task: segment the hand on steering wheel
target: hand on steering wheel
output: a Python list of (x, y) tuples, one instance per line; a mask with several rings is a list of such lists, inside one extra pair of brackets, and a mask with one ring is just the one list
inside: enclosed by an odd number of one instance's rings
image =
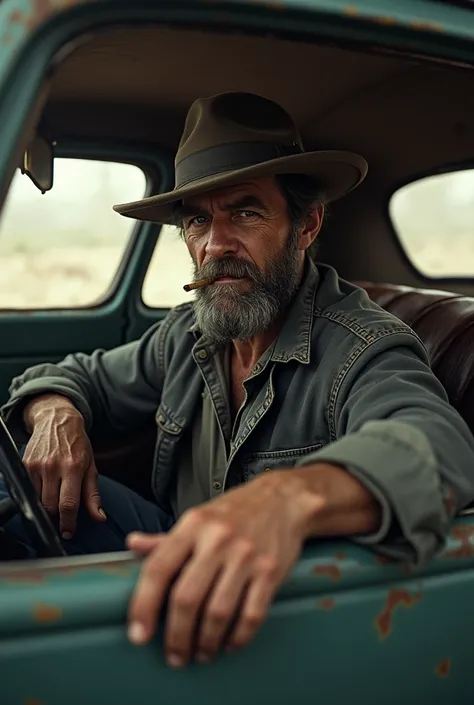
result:
[(40, 557), (55, 557), (67, 555), (63, 547), (60, 539), (35, 490), (34, 486), (18, 452), (14, 442), (3, 420), (0, 417), (0, 470), (9, 493), (21, 514), (33, 545)]

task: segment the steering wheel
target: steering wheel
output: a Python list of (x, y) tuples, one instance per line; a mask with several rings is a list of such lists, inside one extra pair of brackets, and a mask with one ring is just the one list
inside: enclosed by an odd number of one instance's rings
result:
[(37, 494), (29, 474), (24, 465), (13, 440), (2, 418), (0, 416), (0, 471), (12, 501), (4, 500), (3, 510), (0, 514), (0, 526), (6, 522), (15, 512), (15, 507), (21, 514), (25, 528), (39, 557), (55, 557), (67, 555), (59, 537)]

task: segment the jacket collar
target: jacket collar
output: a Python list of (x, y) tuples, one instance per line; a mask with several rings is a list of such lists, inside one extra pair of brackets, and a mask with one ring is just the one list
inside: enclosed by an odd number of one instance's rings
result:
[(318, 270), (310, 258), (306, 255), (303, 277), (299, 288), (289, 308), (275, 346), (272, 356), (272, 361), (286, 362), (293, 360), (306, 364), (310, 363), (312, 321), (313, 323), (315, 301), (319, 280)]
[[(277, 339), (270, 360), (277, 362), (286, 362), (293, 360), (306, 364), (310, 363), (311, 334), (314, 308), (319, 279), (318, 270), (310, 258), (306, 255), (303, 277), (299, 288), (287, 312), (283, 326)], [(200, 344), (205, 344), (205, 340), (195, 322), (188, 330)]]

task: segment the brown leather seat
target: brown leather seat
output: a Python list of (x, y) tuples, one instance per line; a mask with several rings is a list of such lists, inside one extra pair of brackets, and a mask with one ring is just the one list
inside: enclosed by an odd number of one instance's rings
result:
[(451, 404), (458, 410), (474, 434), (474, 298), (443, 291), (417, 289), (405, 286), (364, 282), (356, 282), (360, 286), (364, 287), (371, 299), (409, 325), (419, 336), (428, 350), (433, 371), (446, 389)]

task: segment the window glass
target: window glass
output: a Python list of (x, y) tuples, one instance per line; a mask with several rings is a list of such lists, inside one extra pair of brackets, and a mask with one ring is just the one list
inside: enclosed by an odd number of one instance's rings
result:
[(107, 293), (117, 272), (135, 222), (116, 213), (111, 206), (117, 203), (142, 198), (146, 188), (146, 176), (140, 168), (128, 164), (80, 159), (56, 158), (53, 189), (43, 195), (28, 178), (18, 170), (12, 182), (0, 221), (0, 308), (24, 309), (72, 308), (89, 306), (101, 300)]
[(178, 228), (166, 225), (161, 229), (156, 247), (152, 257), (148, 271), (144, 281), (142, 296), (144, 302), (147, 306), (155, 308), (170, 308), (182, 303), (193, 299), (194, 292), (184, 292), (183, 286), (193, 280), (193, 263), (185, 243), (181, 237)]
[(474, 277), (474, 168), (427, 177), (405, 186), (397, 191), (391, 198), (389, 209), (390, 215), (400, 242), (412, 264), (424, 276), (432, 278), (457, 277)]

